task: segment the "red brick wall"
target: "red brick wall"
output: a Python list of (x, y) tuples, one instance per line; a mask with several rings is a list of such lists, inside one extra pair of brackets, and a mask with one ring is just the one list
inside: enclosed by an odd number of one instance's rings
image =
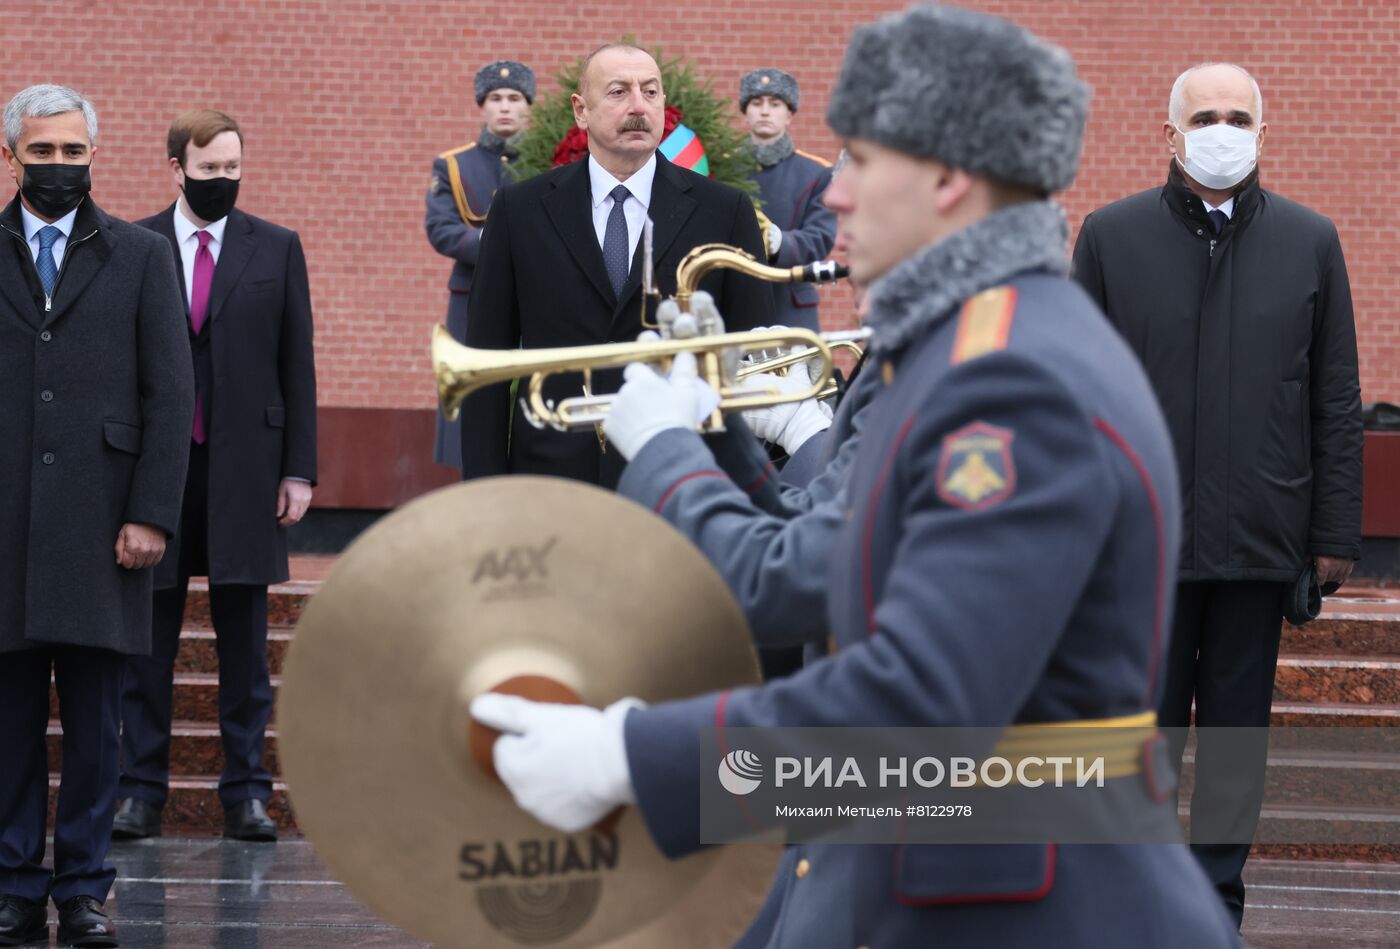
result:
[[(98, 203), (122, 217), (144, 216), (174, 200), (162, 149), (168, 120), (187, 107), (216, 106), (238, 117), (248, 138), (242, 207), (301, 231), (311, 267), (323, 405), (417, 408), (433, 404), (427, 354), (428, 329), (445, 311), (448, 263), (431, 252), (421, 229), (423, 198), (433, 155), (473, 138), (479, 120), (470, 93), (475, 68), (497, 56), (524, 59), (552, 89), (552, 72), (593, 46), (627, 33), (687, 58), (728, 94), (746, 69), (772, 63), (797, 74), (805, 97), (793, 131), (800, 147), (833, 156), (838, 146), (822, 124), (826, 98), (852, 25), (905, 4), (708, 0), (702, 3), (582, 2), (368, 2), (364, 0), (124, 0), (120, 2), (5, 0), (0, 14), (8, 54), (0, 66), (0, 98), (36, 81), (68, 82), (90, 95), (98, 108), (103, 128), (94, 179)], [(1207, 2), (989, 0), (971, 5), (1018, 19), (1071, 51), (1096, 92), (1080, 183), (1064, 197), (1072, 223), (1104, 202), (1161, 182), (1168, 158), (1159, 133), (1171, 80), (1185, 67), (1206, 59), (1232, 59), (1252, 69), (1263, 87), (1269, 132), (1264, 159), (1266, 185), (1332, 216), (1341, 231), (1357, 306), (1364, 398), (1400, 401), (1400, 195), (1389, 166), (1400, 145), (1400, 4), (1392, 0), (1302, 0)], [(833, 326), (844, 321), (844, 294), (825, 309)]]

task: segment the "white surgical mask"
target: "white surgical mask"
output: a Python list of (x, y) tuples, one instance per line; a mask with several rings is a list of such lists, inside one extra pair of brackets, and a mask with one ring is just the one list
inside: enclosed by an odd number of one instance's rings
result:
[(1187, 174), (1206, 188), (1221, 190), (1232, 188), (1247, 177), (1257, 163), (1257, 133), (1227, 124), (1214, 124), (1187, 132), (1175, 127), (1185, 140), (1186, 159), (1180, 163)]

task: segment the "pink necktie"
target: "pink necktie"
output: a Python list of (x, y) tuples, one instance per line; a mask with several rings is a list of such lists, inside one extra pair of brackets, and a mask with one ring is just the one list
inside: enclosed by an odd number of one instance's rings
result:
[[(211, 236), (206, 230), (196, 231), (199, 244), (194, 260), (190, 318), (193, 331), (197, 335), (202, 331), (207, 315), (210, 293), (215, 267), (215, 262), (209, 247)], [(192, 437), (197, 444), (205, 444), (206, 438), (203, 416), (203, 392), (197, 390)]]

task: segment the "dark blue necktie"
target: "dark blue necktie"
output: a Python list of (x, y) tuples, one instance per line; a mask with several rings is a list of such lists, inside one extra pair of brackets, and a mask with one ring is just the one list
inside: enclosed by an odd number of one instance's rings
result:
[(624, 203), (631, 194), (624, 185), (619, 185), (610, 192), (614, 203), (609, 215), (606, 226), (603, 247), (603, 253), (606, 269), (615, 294), (619, 299), (630, 270), (628, 230), (624, 212)]
[(46, 225), (38, 231), (40, 246), (36, 261), (36, 265), (46, 297), (52, 297), (58, 272), (52, 251), (53, 246), (62, 233), (59, 229), (51, 225)]
[(1208, 211), (1208, 217), (1214, 232), (1217, 236), (1221, 233), (1229, 218), (1227, 214), (1220, 210), (1217, 209)]

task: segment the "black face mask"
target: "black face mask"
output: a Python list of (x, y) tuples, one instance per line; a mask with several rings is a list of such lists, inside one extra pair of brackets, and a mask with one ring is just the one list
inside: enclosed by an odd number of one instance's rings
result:
[(184, 196), (192, 212), (202, 220), (212, 222), (219, 220), (228, 215), (236, 203), (240, 180), (223, 177), (205, 179), (196, 179), (185, 174)]
[(21, 192), (35, 212), (45, 217), (55, 219), (62, 217), (75, 208), (91, 190), (90, 165), (59, 164), (21, 164), (24, 169), (24, 175)]

